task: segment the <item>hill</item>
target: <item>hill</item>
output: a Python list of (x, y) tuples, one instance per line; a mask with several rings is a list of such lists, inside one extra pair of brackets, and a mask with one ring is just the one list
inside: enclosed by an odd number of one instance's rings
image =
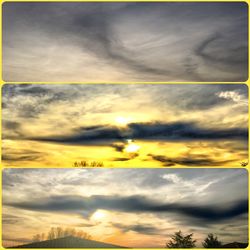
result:
[(49, 240), (27, 244), (16, 246), (12, 248), (127, 248), (120, 246), (106, 243), (97, 241), (84, 239), (71, 236), (67, 236), (67, 237), (60, 238), (51, 240)]
[(231, 242), (233, 243), (229, 243), (222, 246), (222, 248), (247, 248), (248, 244), (249, 243), (243, 243), (235, 242)]

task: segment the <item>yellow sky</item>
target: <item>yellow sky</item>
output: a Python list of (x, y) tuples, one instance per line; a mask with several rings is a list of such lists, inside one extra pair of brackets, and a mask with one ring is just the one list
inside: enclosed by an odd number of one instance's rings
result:
[(3, 92), (3, 166), (58, 167), (71, 167), (75, 162), (86, 161), (90, 163), (98, 160), (108, 167), (124, 166), (133, 167), (143, 166), (147, 167), (170, 166), (209, 166), (238, 166), (243, 162), (247, 162), (247, 87), (243, 85), (145, 85), (76, 85), (64, 85), (5, 85)]

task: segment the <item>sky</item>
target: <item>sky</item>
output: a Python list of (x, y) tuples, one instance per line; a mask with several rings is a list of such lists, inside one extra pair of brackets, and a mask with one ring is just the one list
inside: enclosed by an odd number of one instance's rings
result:
[(91, 235), (93, 240), (101, 241), (129, 247), (164, 247), (166, 243), (174, 232), (181, 230), (184, 234), (193, 233), (199, 247), (208, 233), (215, 233), (223, 243), (238, 242), (248, 242), (248, 174), (246, 169), (196, 169), (78, 169), (55, 169), (3, 169), (3, 241), (5, 246), (26, 243), (37, 233), (47, 233), (51, 227), (70, 227), (85, 231)]
[(137, 3), (133, 2), (111, 3), (95, 3), (77, 2), (66, 3), (4, 2), (3, 7), (3, 80), (10, 82), (60, 82), (117, 81), (121, 82), (132, 81), (171, 81), (184, 82), (188, 81), (203, 82), (221, 82), (246, 81), (248, 77), (248, 12), (247, 2), (193, 2)]
[(230, 166), (234, 167), (241, 166), (242, 162), (248, 163), (248, 85), (232, 84), (195, 85), (177, 84), (94, 84), (58, 84), (54, 85), (18, 84), (5, 84), (2, 90), (2, 155), (3, 165), (9, 167), (71, 167), (84, 160), (89, 166), (95, 161), (101, 163), (106, 167), (135, 167)]

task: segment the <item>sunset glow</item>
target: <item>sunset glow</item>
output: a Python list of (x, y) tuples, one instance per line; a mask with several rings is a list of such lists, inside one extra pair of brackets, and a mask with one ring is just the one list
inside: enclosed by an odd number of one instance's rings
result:
[(27, 85), (23, 84), (17, 85), (4, 85), (2, 102), (3, 132), (2, 148), (4, 166), (49, 167), (71, 167), (76, 162), (84, 161), (90, 164), (95, 161), (101, 162), (106, 167), (130, 167), (213, 166), (241, 166), (241, 163), (248, 164), (248, 133), (247, 129), (248, 121), (248, 90), (246, 85), (234, 84), (192, 85), (163, 85), (155, 84), (139, 85), (101, 84), (91, 85), (85, 84)]
[(180, 230), (184, 233), (193, 233), (199, 247), (208, 233), (214, 232), (223, 243), (235, 242), (248, 242), (248, 172), (244, 169), (223, 169), (219, 168), (179, 169), (162, 168), (154, 169), (134, 169), (130, 168), (118, 169), (103, 168), (79, 169), (18, 169), (4, 169), (3, 174), (3, 238), (4, 246), (16, 245), (31, 242), (34, 235), (42, 233), (47, 234), (51, 227), (72, 228), (78, 231), (83, 231), (90, 235), (92, 240), (134, 248), (165, 248), (166, 243), (174, 232)]

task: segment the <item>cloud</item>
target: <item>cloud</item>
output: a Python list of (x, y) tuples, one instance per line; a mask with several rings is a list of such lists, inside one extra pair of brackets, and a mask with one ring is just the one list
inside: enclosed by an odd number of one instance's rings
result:
[[(231, 3), (227, 2), (207, 3), (142, 3), (106, 3), (75, 3), (4, 3), (3, 8), (3, 45), (4, 63), (3, 72), (5, 81), (26, 81), (31, 79), (39, 81), (51, 79), (58, 82), (67, 80), (84, 81), (93, 80), (92, 75), (101, 79), (113, 80), (130, 79), (144, 81), (156, 80), (173, 81), (184, 80), (188, 81), (235, 80), (245, 80), (247, 75), (247, 6), (244, 2)], [(64, 61), (65, 57), (69, 60), (68, 64)], [(107, 75), (106, 68), (112, 73)]]
[[(226, 51), (230, 48), (226, 47), (225, 55), (219, 55), (214, 52), (218, 51), (216, 50), (216, 46), (221, 45), (217, 43), (219, 42), (224, 43), (225, 41), (225, 37), (224, 37), (218, 33), (215, 33), (209, 37), (200, 44), (196, 50), (197, 55), (201, 56), (204, 60), (210, 61), (212, 63), (216, 63), (216, 64), (220, 63), (232, 65), (239, 66), (239, 64), (244, 64), (242, 65), (246, 66), (247, 54), (248, 49), (247, 46), (243, 46), (237, 47), (233, 50), (229, 51)], [(243, 54), (240, 56), (241, 52)], [(209, 51), (210, 48), (210, 53)]]
[(128, 161), (132, 159), (133, 159), (139, 155), (137, 154), (132, 154), (131, 157), (119, 157), (111, 159), (114, 161)]
[(206, 155), (201, 156), (200, 154), (199, 156), (193, 155), (187, 155), (186, 157), (172, 158), (162, 155), (147, 154), (149, 155), (147, 156), (153, 157), (151, 158), (157, 161), (162, 162), (164, 166), (168, 167), (177, 165), (190, 166), (222, 166), (231, 161), (233, 161), (233, 158), (232, 160), (218, 161), (212, 159)]
[[(13, 110), (12, 112), (19, 118), (31, 119), (38, 118), (40, 114), (45, 113), (49, 105), (53, 105), (54, 103), (58, 103), (64, 101), (69, 100), (76, 95), (73, 90), (67, 94), (67, 89), (62, 88), (61, 92), (58, 87), (54, 86), (44, 85), (35, 86), (32, 84), (22, 84), (18, 85), (8, 84), (4, 84), (2, 92), (3, 94), (2, 103), (7, 110)], [(8, 128), (7, 126), (4, 127)]]
[(142, 224), (127, 225), (119, 223), (112, 223), (112, 227), (113, 226), (117, 228), (118, 228), (124, 232), (133, 231), (141, 234), (152, 235), (156, 235), (161, 233), (161, 230), (157, 227), (150, 225), (140, 225)]
[(126, 129), (121, 129), (117, 127), (105, 126), (99, 126), (92, 128), (87, 127), (87, 129), (84, 128), (76, 129), (76, 133), (69, 135), (25, 138), (31, 140), (47, 142), (77, 145), (110, 145), (120, 152), (124, 148), (121, 146), (114, 143), (119, 142), (125, 142), (129, 139), (137, 140), (168, 141), (188, 141), (217, 140), (241, 140), (246, 141), (248, 138), (248, 130), (244, 128), (228, 128), (222, 129), (202, 128), (193, 123), (183, 122), (165, 123), (156, 122), (152, 123), (132, 123), (128, 124)]
[(158, 214), (167, 213), (173, 213), (208, 222), (215, 222), (230, 219), (248, 212), (248, 200), (242, 200), (229, 204), (221, 204), (217, 206), (202, 205), (200, 206), (196, 205), (172, 203), (166, 203), (146, 198), (146, 197), (137, 195), (124, 197), (121, 196), (95, 195), (89, 197), (75, 196), (69, 196), (65, 195), (63, 196), (52, 196), (48, 198), (40, 198), (39, 200), (19, 202), (5, 202), (4, 205), (12, 206), (12, 207), (36, 211), (41, 211), (78, 213), (82, 214), (89, 215), (98, 209), (102, 209), (116, 211), (131, 213), (154, 213)]
[(34, 153), (30, 153), (33, 155), (23, 155), (11, 154), (13, 155), (9, 154), (5, 154), (2, 156), (2, 160), (7, 162), (11, 162), (24, 161), (24, 162), (27, 161), (36, 161), (41, 157), (37, 155), (34, 155)]
[(2, 155), (2, 160), (10, 163), (20, 161), (24, 162), (29, 161), (36, 161), (40, 160), (45, 157), (44, 153), (38, 152), (40, 151), (30, 150), (21, 150), (13, 151), (12, 149), (6, 148), (5, 150), (5, 148), (2, 150), (6, 152)]
[(160, 91), (158, 91), (155, 99), (157, 99), (159, 104), (167, 103), (173, 107), (178, 107), (180, 110), (191, 111), (207, 110), (225, 105), (230, 105), (235, 102), (229, 98), (221, 98), (220, 93), (231, 92), (238, 93), (244, 103), (248, 101), (248, 86), (243, 84), (216, 84), (210, 85), (206, 84), (202, 85), (194, 84), (196, 85), (192, 84), (187, 86), (183, 85), (178, 85), (180, 86), (175, 85), (174, 90), (176, 91), (171, 91), (171, 87), (167, 90), (172, 92), (171, 94), (165, 93), (168, 91), (164, 91), (164, 87), (158, 87)]
[(224, 99), (231, 100), (236, 103), (241, 103), (247, 105), (248, 105), (248, 100), (244, 98), (244, 96), (238, 92), (236, 91), (221, 91), (223, 92), (219, 92), (215, 94), (220, 98)]
[(4, 224), (16, 224), (22, 222), (23, 222), (24, 219), (21, 217), (9, 214), (2, 214), (2, 219), (3, 217), (2, 222)]
[(23, 133), (22, 128), (22, 124), (20, 122), (8, 120), (3, 119), (2, 122), (2, 127), (5, 129), (2, 132), (2, 139), (11, 139), (20, 138), (24, 136)]

